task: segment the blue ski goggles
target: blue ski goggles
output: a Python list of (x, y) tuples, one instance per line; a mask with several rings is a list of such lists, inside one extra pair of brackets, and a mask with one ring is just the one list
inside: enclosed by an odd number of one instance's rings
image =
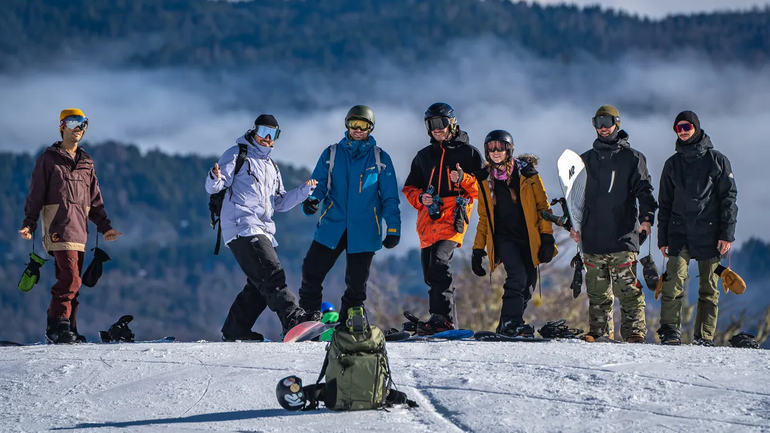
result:
[(435, 130), (441, 130), (446, 128), (450, 126), (451, 122), (450, 118), (444, 117), (435, 117), (431, 118), (424, 119), (426, 127), (429, 132)]
[(64, 126), (71, 130), (78, 128), (84, 131), (88, 128), (88, 118), (81, 116), (69, 116), (60, 121), (60, 126)]
[(278, 139), (280, 135), (280, 129), (276, 127), (269, 126), (263, 125), (258, 125), (255, 130), (256, 135), (264, 139), (270, 139), (274, 141)]

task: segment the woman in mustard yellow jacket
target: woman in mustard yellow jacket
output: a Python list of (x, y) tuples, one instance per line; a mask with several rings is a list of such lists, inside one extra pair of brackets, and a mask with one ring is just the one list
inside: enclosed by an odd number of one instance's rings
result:
[(496, 332), (511, 336), (534, 336), (534, 328), (524, 322), (523, 314), (531, 295), (531, 289), (536, 283), (536, 267), (541, 263), (549, 263), (557, 253), (553, 234), (552, 223), (542, 218), (540, 211), (545, 210), (550, 212), (549, 202), (541, 179), (535, 167), (538, 159), (533, 155), (521, 155), (514, 158), (514, 144), (511, 134), (503, 130), (494, 130), (487, 135), (484, 142), (484, 151), (488, 166), (478, 174), (480, 199), (477, 207), (479, 216), (472, 256), (472, 270), (479, 276), (487, 275), (482, 266), (482, 258), (488, 255), (492, 272), (502, 262), (506, 271), (501, 318)]

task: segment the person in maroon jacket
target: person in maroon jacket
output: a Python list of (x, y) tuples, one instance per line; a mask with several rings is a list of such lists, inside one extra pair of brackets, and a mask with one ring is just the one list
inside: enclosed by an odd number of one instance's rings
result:
[(52, 299), (47, 313), (48, 321), (46, 335), (51, 344), (85, 342), (85, 338), (77, 332), (78, 291), (81, 284), (81, 277), (88, 232), (87, 223), (90, 218), (106, 241), (112, 241), (123, 234), (112, 228), (106, 214), (92, 158), (88, 153), (78, 146), (88, 127), (88, 120), (80, 109), (70, 108), (60, 112), (60, 134), (62, 139), (49, 147), (38, 157), (32, 175), (30, 189), (25, 205), (25, 218), (20, 233), (22, 239), (31, 240), (38, 226), (38, 217), (42, 214), (42, 241), (45, 252), (54, 257), (56, 282), (51, 289)]

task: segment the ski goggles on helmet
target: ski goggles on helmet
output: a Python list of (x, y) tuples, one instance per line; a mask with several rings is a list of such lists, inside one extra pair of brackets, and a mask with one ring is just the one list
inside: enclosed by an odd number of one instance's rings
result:
[(260, 138), (267, 139), (269, 136), (272, 141), (278, 140), (280, 134), (280, 129), (276, 127), (263, 125), (258, 125), (255, 132), (257, 136), (262, 137)]
[(363, 119), (351, 118), (346, 121), (346, 128), (353, 130), (368, 131), (372, 130), (372, 126), (371, 122)]
[(500, 141), (491, 141), (486, 144), (488, 152), (503, 152), (507, 151), (510, 145), (509, 143)]
[(680, 133), (690, 131), (694, 129), (695, 128), (693, 124), (689, 123), (684, 123), (682, 124), (678, 124), (674, 126), (674, 129), (676, 133)]
[(617, 123), (619, 119), (615, 116), (607, 115), (601, 115), (599, 116), (593, 117), (592, 122), (595, 129), (610, 128)]
[(425, 124), (428, 131), (439, 130), (445, 129), (451, 125), (451, 121), (450, 118), (444, 117), (433, 117), (425, 119)]
[(88, 128), (88, 118), (81, 116), (69, 116), (61, 120), (60, 126), (64, 126), (71, 130), (78, 128), (84, 131)]

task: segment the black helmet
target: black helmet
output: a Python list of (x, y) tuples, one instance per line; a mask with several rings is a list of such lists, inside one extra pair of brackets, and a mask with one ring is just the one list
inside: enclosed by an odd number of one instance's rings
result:
[(426, 119), (436, 117), (444, 117), (452, 119), (456, 118), (455, 111), (449, 104), (441, 102), (437, 102), (433, 104), (426, 110), (424, 118)]
[(285, 409), (291, 411), (295, 411), (303, 409), (306, 403), (306, 397), (302, 388), (302, 382), (300, 378), (296, 376), (289, 376), (280, 380), (276, 388), (276, 396), (280, 405)]
[(450, 126), (452, 135), (456, 134), (458, 130), (455, 112), (453, 108), (449, 104), (441, 102), (436, 102), (427, 109), (424, 116), (424, 122), (429, 136), (431, 136), (431, 131), (435, 129), (442, 129)]
[(346, 129), (348, 126), (348, 121), (351, 119), (361, 119), (370, 122), (372, 126), (370, 130), (373, 130), (375, 125), (375, 117), (373, 111), (368, 106), (362, 105), (358, 105), (351, 107), (345, 118), (345, 123)]
[(508, 157), (512, 159), (513, 155), (514, 143), (512, 135), (508, 132), (504, 130), (493, 130), (486, 135), (484, 142), (484, 148), (485, 154), (487, 159), (489, 159), (489, 152), (488, 143), (495, 141), (499, 141), (503, 142), (508, 143)]

